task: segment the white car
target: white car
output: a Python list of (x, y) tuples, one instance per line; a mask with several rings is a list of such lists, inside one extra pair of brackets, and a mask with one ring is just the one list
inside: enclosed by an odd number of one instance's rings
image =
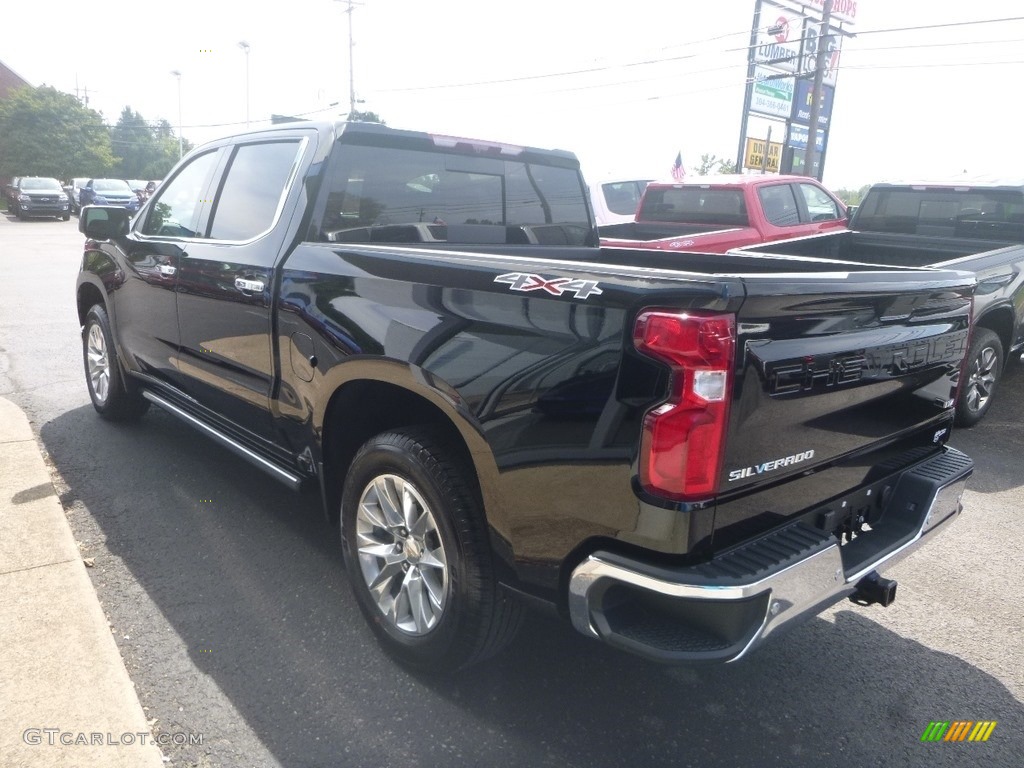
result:
[(639, 202), (644, 190), (651, 179), (628, 179), (624, 180), (609, 180), (588, 185), (597, 226), (602, 226), (633, 221)]

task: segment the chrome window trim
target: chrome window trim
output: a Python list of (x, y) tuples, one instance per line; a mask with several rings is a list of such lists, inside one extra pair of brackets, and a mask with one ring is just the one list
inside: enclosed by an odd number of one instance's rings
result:
[[(280, 221), (285, 205), (295, 183), (305, 148), (309, 142), (309, 137), (305, 136), (297, 139), (293, 137), (278, 139), (250, 141), (226, 145), (233, 154), (238, 148), (256, 144), (281, 143), (296, 143), (297, 147), (290, 171), (270, 225), (263, 231), (246, 240), (231, 240), (197, 237), (171, 237), (145, 234), (141, 233), (142, 219), (139, 218), (135, 234), (140, 240), (151, 242), (166, 242), (199, 243), (218, 245), (233, 245), (238, 246), (251, 244), (266, 236), (276, 228)], [(211, 150), (215, 151), (221, 147), (216, 147)], [(215, 212), (216, 203), (212, 208)], [(219, 199), (219, 194), (215, 201)]]

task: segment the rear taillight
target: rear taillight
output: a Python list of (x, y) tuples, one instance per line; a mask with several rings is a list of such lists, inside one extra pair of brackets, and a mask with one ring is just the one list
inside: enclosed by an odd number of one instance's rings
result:
[(634, 346), (641, 353), (668, 364), (671, 369), (671, 391), (667, 400), (649, 411), (644, 419), (639, 466), (640, 483), (647, 493), (682, 501), (694, 501), (715, 494), (721, 469), (732, 387), (735, 338), (735, 319), (733, 315), (659, 311), (643, 311), (634, 324)]

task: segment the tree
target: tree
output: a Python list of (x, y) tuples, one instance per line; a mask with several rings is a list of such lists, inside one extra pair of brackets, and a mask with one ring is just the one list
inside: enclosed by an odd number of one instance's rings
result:
[[(138, 178), (155, 179), (161, 179), (167, 176), (170, 170), (179, 161), (179, 150), (178, 139), (167, 119), (161, 119), (154, 128), (158, 152), (148, 165), (144, 167), (142, 175)], [(181, 146), (182, 156), (194, 148), (194, 144), (187, 139), (183, 139)]]
[[(119, 121), (111, 130), (111, 141), (117, 160), (114, 172), (121, 178), (156, 179), (165, 177), (178, 159), (178, 141), (170, 124), (165, 118), (152, 126), (137, 112), (126, 106), (122, 111)], [(183, 142), (183, 150), (188, 151), (193, 146), (188, 142)]]
[(386, 125), (375, 112), (354, 110), (355, 111), (350, 112), (347, 118), (348, 121), (357, 122), (369, 122), (378, 123), (382, 125)]
[(863, 186), (856, 190), (852, 190), (844, 188), (834, 190), (835, 194), (846, 206), (859, 205), (869, 189), (871, 184)]
[(730, 160), (717, 158), (716, 154), (708, 154), (706, 153), (701, 155), (700, 163), (696, 171), (697, 175), (703, 176), (711, 174), (729, 174), (736, 173), (735, 163)]
[(6, 100), (0, 101), (0, 176), (29, 175), (52, 177), (63, 180), (79, 176), (103, 176), (114, 166), (109, 132), (100, 113), (82, 106), (74, 97), (46, 85), (35, 88), (28, 86), (13, 91)]
[(125, 106), (117, 123), (111, 130), (111, 145), (116, 158), (114, 174), (121, 178), (144, 178), (142, 174), (143, 168), (152, 162), (153, 157), (158, 151), (155, 135), (141, 114)]

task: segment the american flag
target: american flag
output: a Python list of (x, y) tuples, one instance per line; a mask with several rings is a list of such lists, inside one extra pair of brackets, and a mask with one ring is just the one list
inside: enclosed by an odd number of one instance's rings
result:
[(681, 183), (685, 177), (685, 170), (682, 161), (681, 152), (680, 150), (671, 169), (671, 173), (674, 180)]

